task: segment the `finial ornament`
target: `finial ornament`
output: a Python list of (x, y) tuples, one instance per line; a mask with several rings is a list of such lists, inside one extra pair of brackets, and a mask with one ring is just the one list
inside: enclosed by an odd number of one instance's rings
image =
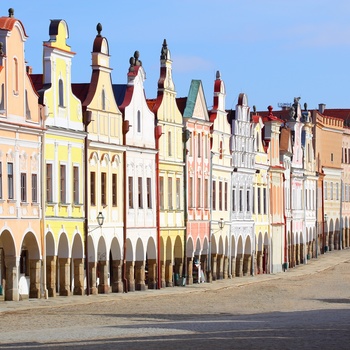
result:
[(164, 39), (161, 51), (161, 59), (166, 59), (167, 57), (168, 50), (167, 45), (166, 39)]
[(221, 79), (221, 74), (219, 70), (216, 72), (216, 79)]
[(98, 36), (101, 36), (102, 27), (101, 23), (98, 23), (96, 27), (97, 33), (98, 31)]
[(142, 66), (142, 62), (143, 61), (139, 60), (139, 51), (135, 51), (133, 57), (130, 57), (129, 62), (130, 64), (129, 71), (133, 71), (135, 69), (132, 67), (137, 66)]
[(8, 13), (9, 13), (9, 17), (12, 18), (14, 17), (14, 9), (13, 8), (9, 8)]

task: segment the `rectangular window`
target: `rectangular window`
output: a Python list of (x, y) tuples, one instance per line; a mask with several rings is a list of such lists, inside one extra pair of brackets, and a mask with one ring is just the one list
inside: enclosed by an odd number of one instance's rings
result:
[(236, 191), (234, 188), (232, 191), (232, 211), (235, 212), (236, 210)]
[(333, 200), (333, 182), (331, 182), (330, 187), (330, 200)]
[(147, 178), (147, 208), (152, 208), (152, 193), (151, 188), (152, 190), (151, 185), (151, 178)]
[(113, 206), (117, 206), (118, 205), (117, 200), (117, 174), (112, 174), (112, 204)]
[(46, 167), (46, 201), (48, 202), (52, 202), (53, 200), (53, 189), (52, 185), (53, 181), (52, 176), (52, 164), (47, 164)]
[(32, 174), (32, 202), (37, 203), (38, 201), (38, 189), (37, 184), (38, 186), (37, 181), (37, 174)]
[(219, 209), (221, 212), (223, 207), (222, 204), (222, 196), (223, 192), (222, 185), (222, 181), (219, 181), (219, 189), (218, 193), (219, 197)]
[(91, 172), (90, 175), (90, 204), (93, 206), (97, 205), (96, 204), (96, 174), (95, 172)]
[(331, 162), (333, 162), (334, 158), (334, 156), (332, 152), (330, 156), (331, 156)]
[(213, 189), (212, 187), (212, 206), (213, 208), (211, 209), (216, 210), (216, 182), (214, 179), (212, 182)]
[(8, 199), (14, 199), (14, 187), (13, 170), (13, 163), (9, 163), (7, 164), (8, 182)]
[(66, 203), (66, 166), (64, 165), (60, 165), (60, 202), (62, 203)]
[(339, 183), (336, 183), (336, 200), (339, 200)]
[(179, 178), (176, 178), (176, 209), (180, 209), (181, 187), (181, 183)]
[(328, 199), (327, 188), (327, 182), (325, 182), (324, 185), (324, 199), (327, 200)]
[(159, 179), (159, 184), (160, 200), (160, 209), (163, 210), (164, 210), (164, 179), (165, 178), (161, 177)]
[(79, 167), (77, 166), (73, 166), (73, 203), (75, 204), (79, 204)]
[(172, 156), (172, 144), (171, 131), (169, 131), (168, 134), (168, 156)]
[(197, 137), (198, 145), (198, 158), (201, 158), (201, 134), (198, 134), (198, 139)]
[(197, 180), (197, 207), (200, 208), (202, 207), (202, 193), (201, 184), (201, 180), (199, 177)]
[(224, 195), (224, 203), (225, 209), (223, 210), (227, 211), (228, 209), (228, 184), (226, 181), (224, 185), (225, 190)]
[(242, 212), (243, 210), (243, 189), (240, 189), (239, 192), (239, 211)]
[(138, 177), (138, 208), (143, 208), (143, 194), (142, 177)]
[(347, 149), (344, 149), (345, 153), (344, 151), (345, 159), (345, 163), (349, 162), (347, 160)]
[(128, 185), (129, 201), (129, 208), (134, 208), (133, 197), (134, 190), (133, 189), (133, 177), (129, 176), (131, 177), (128, 177)]
[(2, 162), (0, 162), (0, 199), (4, 198), (3, 197), (2, 184)]
[(21, 202), (26, 202), (27, 200), (27, 182), (26, 173), (21, 173)]
[(246, 202), (247, 208), (247, 212), (250, 212), (251, 208), (250, 207), (250, 190), (247, 190), (247, 204)]
[(208, 202), (208, 193), (209, 181), (210, 180), (206, 179), (204, 181), (204, 187), (205, 185), (204, 192), (204, 206), (207, 210), (209, 206), (208, 204), (209, 200)]
[(191, 177), (189, 178), (188, 191), (188, 199), (189, 207), (192, 208), (193, 208), (193, 190), (192, 192), (193, 186), (193, 177)]
[(265, 188), (263, 188), (263, 197), (264, 195), (263, 202), (263, 214), (267, 214), (267, 189)]
[(173, 205), (172, 200), (173, 202), (172, 193), (172, 178), (170, 177), (168, 177), (168, 209), (171, 210), (173, 209)]
[(106, 172), (101, 172), (101, 204), (102, 206), (106, 206), (107, 204), (107, 176)]
[(258, 187), (257, 198), (257, 206), (258, 214), (261, 214), (261, 189), (262, 188)]

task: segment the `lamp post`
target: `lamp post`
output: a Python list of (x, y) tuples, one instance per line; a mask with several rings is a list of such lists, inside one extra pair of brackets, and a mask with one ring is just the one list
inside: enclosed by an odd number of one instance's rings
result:
[(218, 222), (220, 230), (222, 230), (224, 228), (225, 224), (225, 222), (223, 218), (220, 218), (219, 222)]

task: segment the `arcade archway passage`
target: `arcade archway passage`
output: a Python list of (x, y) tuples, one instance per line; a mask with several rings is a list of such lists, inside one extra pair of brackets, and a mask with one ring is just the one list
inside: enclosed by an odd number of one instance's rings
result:
[(0, 348), (47, 349), (62, 349), (66, 347), (73, 349), (207, 349), (277, 349), (326, 348), (347, 349), (350, 339), (350, 250), (344, 250), (322, 255), (320, 259), (278, 275), (261, 275), (209, 284), (204, 283), (191, 286), (149, 290), (144, 293), (132, 292), (125, 294), (82, 297), (74, 296), (43, 300), (33, 299), (17, 303), (1, 303)]

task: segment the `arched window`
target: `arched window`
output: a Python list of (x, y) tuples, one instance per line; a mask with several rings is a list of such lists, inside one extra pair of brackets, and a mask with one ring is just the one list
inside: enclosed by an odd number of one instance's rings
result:
[(60, 107), (64, 107), (64, 96), (63, 83), (62, 79), (59, 79), (59, 105)]

